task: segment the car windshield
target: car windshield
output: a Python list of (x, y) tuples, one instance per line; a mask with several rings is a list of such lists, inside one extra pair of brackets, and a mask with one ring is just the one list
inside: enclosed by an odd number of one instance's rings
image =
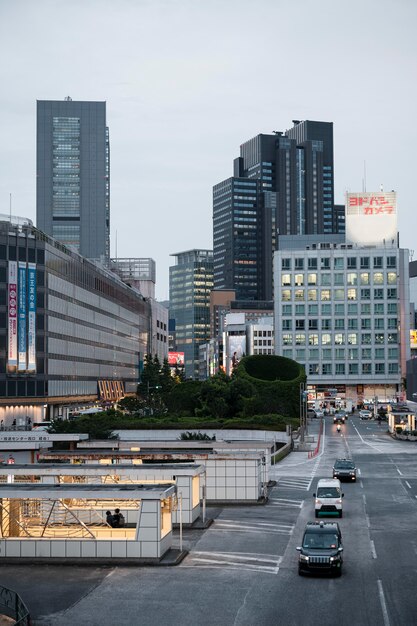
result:
[(354, 469), (354, 463), (349, 461), (337, 461), (335, 464), (335, 468), (338, 469)]
[(310, 532), (306, 532), (304, 536), (303, 544), (303, 548), (316, 549), (336, 549), (339, 544), (339, 540), (337, 534), (330, 533)]
[(341, 496), (337, 487), (322, 487), (317, 489), (317, 498), (337, 498)]

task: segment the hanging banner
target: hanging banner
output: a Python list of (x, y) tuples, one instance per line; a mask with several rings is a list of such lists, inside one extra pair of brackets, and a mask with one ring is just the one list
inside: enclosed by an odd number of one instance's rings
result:
[(30, 262), (28, 265), (28, 350), (27, 348), (28, 356), (27, 370), (31, 372), (36, 372), (36, 308), (37, 304), (36, 297), (36, 264)]
[(17, 261), (9, 261), (8, 268), (8, 350), (7, 371), (10, 373), (15, 373), (17, 369)]
[(27, 288), (27, 268), (25, 262), (19, 262), (18, 267), (18, 366), (17, 368), (19, 372), (26, 371), (27, 367)]

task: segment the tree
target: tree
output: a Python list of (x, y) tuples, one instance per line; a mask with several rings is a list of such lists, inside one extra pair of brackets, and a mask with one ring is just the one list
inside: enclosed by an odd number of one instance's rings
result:
[(171, 374), (171, 368), (169, 365), (168, 360), (169, 359), (165, 358), (159, 375), (159, 380), (161, 388), (163, 393), (169, 392), (172, 388), (176, 382)]
[(146, 354), (144, 361), (144, 367), (141, 374), (141, 380), (138, 386), (138, 394), (143, 397), (148, 398), (159, 386), (159, 376), (160, 364), (157, 356), (153, 359), (151, 354)]

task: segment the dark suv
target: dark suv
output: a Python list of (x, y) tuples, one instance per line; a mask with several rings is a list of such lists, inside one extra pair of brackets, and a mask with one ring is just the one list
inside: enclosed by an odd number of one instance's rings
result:
[(346, 419), (346, 414), (344, 413), (336, 413), (333, 417), (333, 422), (334, 424), (339, 423), (344, 424)]
[(299, 553), (299, 560), (298, 569), (299, 575), (306, 573), (332, 573), (340, 577), (342, 573), (343, 554), (342, 536), (338, 523), (321, 521), (307, 523), (304, 533), (302, 545), (296, 549)]
[(341, 458), (336, 460), (333, 467), (333, 478), (338, 478), (336, 479), (343, 480), (356, 481), (357, 475), (355, 463), (350, 459)]

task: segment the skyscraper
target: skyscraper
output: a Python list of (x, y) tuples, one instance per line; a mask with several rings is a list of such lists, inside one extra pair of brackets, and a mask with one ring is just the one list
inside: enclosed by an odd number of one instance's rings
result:
[(343, 222), (334, 207), (333, 140), (333, 124), (326, 122), (304, 121), (293, 121), (294, 126), (286, 132), (275, 131), (272, 135), (259, 135), (241, 145), (240, 156), (234, 162), (234, 176), (214, 186), (213, 193), (213, 223), (214, 283), (215, 289), (235, 289), (237, 300), (273, 300), (272, 257), (277, 245), (277, 234), (296, 235), (337, 233)]
[(175, 351), (184, 352), (185, 366), (185, 374), (187, 378), (198, 378), (199, 372), (199, 345), (206, 343), (210, 338), (210, 293), (213, 288), (213, 254), (211, 250), (203, 250), (196, 249), (171, 255), (176, 257), (176, 264), (169, 269), (169, 287), (170, 299), (169, 312), (170, 318), (175, 320)]
[(82, 256), (108, 264), (110, 251), (109, 231), (110, 227), (110, 170), (109, 133), (106, 124), (106, 103), (74, 101), (67, 97), (64, 101), (37, 101), (37, 228), (79, 252)]

